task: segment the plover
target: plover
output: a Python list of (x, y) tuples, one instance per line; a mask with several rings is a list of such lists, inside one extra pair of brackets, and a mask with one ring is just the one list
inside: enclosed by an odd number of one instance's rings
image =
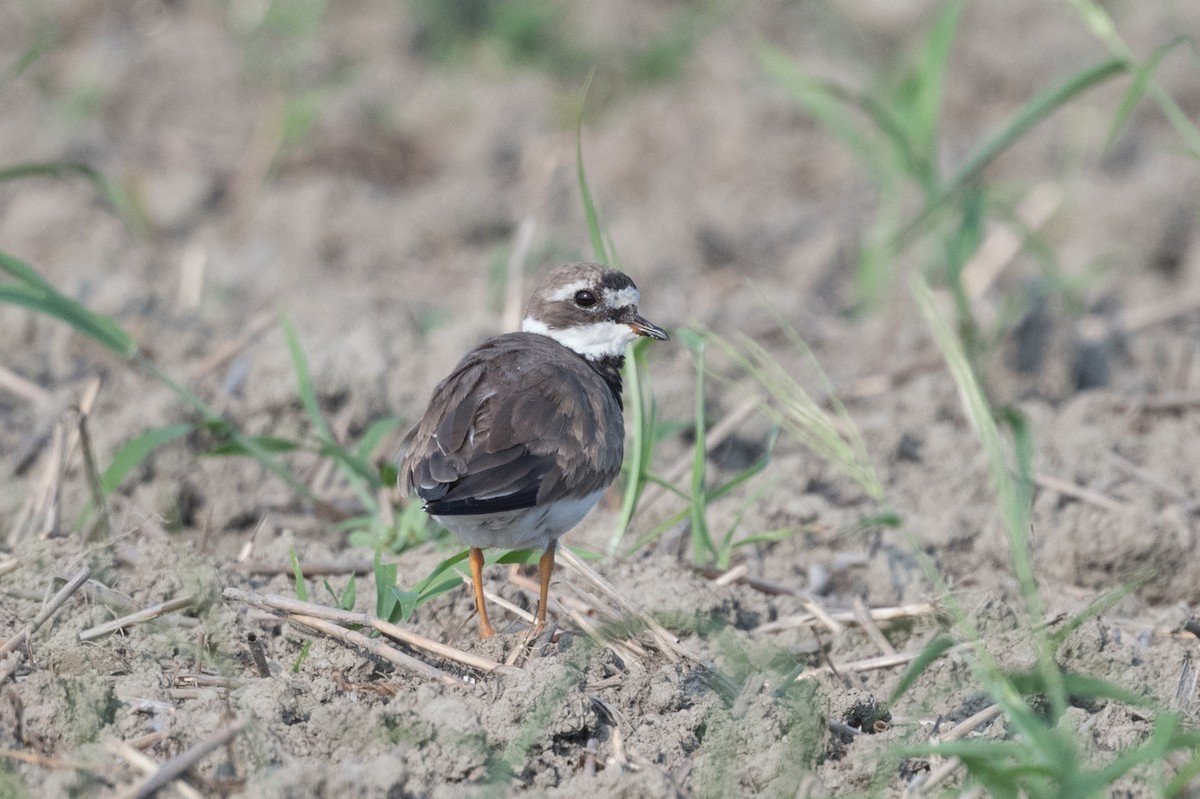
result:
[(621, 470), (624, 439), (621, 372), (626, 345), (640, 337), (668, 340), (667, 332), (638, 314), (639, 290), (626, 274), (594, 263), (575, 263), (555, 268), (545, 275), (528, 301), (521, 331), (492, 337), (467, 353), (433, 392), (427, 411), (401, 444), (400, 489), (416, 493), (428, 513), (470, 547), (469, 557), (481, 638), (495, 635), (487, 614), (482, 586), (483, 548), (542, 549), (536, 630), (544, 627), (548, 592), (558, 538), (581, 521)]

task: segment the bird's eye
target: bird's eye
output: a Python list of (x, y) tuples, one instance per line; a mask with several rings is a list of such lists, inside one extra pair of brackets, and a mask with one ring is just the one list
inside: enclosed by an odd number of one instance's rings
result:
[(588, 290), (579, 290), (574, 296), (574, 300), (577, 306), (585, 309), (596, 305), (597, 299), (594, 293)]

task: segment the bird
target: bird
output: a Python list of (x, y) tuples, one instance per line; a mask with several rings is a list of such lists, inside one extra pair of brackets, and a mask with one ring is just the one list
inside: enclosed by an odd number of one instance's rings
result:
[(596, 263), (570, 263), (550, 269), (536, 285), (526, 305), (521, 331), (490, 337), (468, 352), (434, 389), (426, 411), (400, 444), (398, 483), (402, 493), (419, 498), (425, 512), (469, 547), (469, 561), (481, 639), (496, 635), (487, 615), (482, 579), (484, 548), (539, 549), (540, 592), (534, 635), (545, 627), (548, 593), (558, 539), (582, 520), (617, 476), (623, 460), (624, 434), (621, 372), (627, 345), (642, 337), (666, 342), (668, 333), (639, 314), (640, 291), (625, 273)]

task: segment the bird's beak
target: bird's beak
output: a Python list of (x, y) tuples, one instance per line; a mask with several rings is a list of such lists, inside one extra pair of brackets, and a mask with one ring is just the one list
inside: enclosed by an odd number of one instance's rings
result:
[(657, 340), (664, 341), (669, 340), (669, 336), (665, 330), (647, 320), (643, 317), (639, 315), (635, 315), (632, 321), (628, 323), (631, 330), (639, 336), (648, 337)]

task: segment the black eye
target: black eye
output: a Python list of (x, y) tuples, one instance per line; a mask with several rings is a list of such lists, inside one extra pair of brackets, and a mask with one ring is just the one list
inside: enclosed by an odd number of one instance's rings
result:
[(584, 308), (588, 308), (594, 306), (597, 301), (595, 294), (588, 290), (579, 290), (574, 296), (574, 300), (577, 306)]

